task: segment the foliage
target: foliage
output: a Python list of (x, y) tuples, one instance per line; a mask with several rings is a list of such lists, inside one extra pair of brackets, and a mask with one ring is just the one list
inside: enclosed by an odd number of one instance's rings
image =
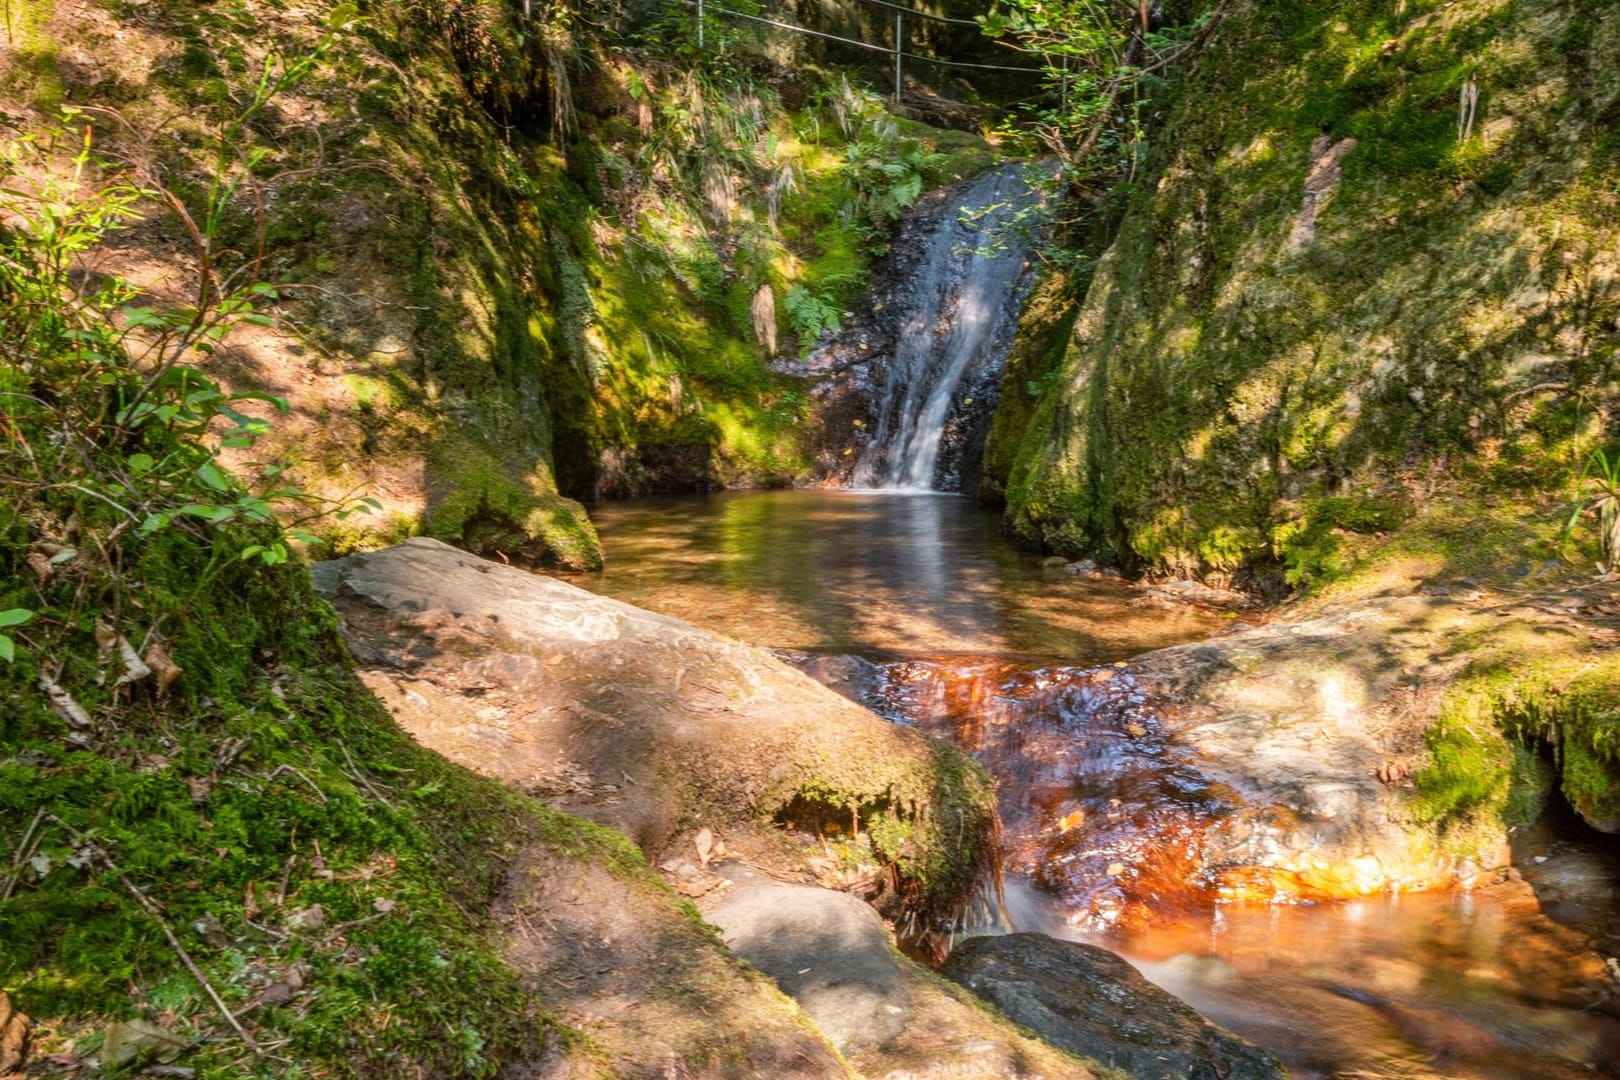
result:
[(787, 292), (784, 298), (785, 312), (800, 343), (801, 354), (809, 354), (824, 333), (837, 332), (841, 326), (840, 313), (833, 297), (826, 292), (813, 292), (803, 285), (795, 284)]
[(1057, 100), (1028, 110), (1019, 123), (1049, 151), (1061, 157), (1073, 182), (1093, 187), (1111, 182), (1123, 173), (1134, 177), (1146, 136), (1142, 112), (1151, 81), (1210, 33), (1226, 5), (1219, 0), (1189, 26), (1169, 28), (1157, 25), (1157, 9), (1142, 0), (1011, 0), (978, 19), (984, 33), (1041, 57), (1049, 99)]
[(1592, 452), (1576, 479), (1575, 486), (1579, 493), (1564, 531), (1569, 533), (1583, 514), (1593, 516), (1597, 519), (1600, 557), (1598, 567), (1600, 573), (1613, 574), (1620, 571), (1620, 453), (1611, 457), (1601, 447)]

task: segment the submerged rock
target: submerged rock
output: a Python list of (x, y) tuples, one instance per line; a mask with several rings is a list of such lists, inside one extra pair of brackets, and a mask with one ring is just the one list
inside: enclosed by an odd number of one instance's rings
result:
[(1265, 1051), (1209, 1023), (1188, 1006), (1146, 980), (1122, 958), (1095, 946), (1058, 940), (1034, 933), (970, 939), (956, 948), (942, 972), (1055, 1045), (1142, 1078), (1158, 1080), (1283, 1080), (1287, 1076), (1280, 1063)]

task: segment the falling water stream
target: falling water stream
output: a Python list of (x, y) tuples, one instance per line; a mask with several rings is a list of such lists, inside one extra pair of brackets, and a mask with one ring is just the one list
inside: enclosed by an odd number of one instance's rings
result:
[(607, 548), (608, 570), (578, 581), (589, 588), (778, 651), (819, 678), (891, 718), (951, 738), (976, 755), (997, 778), (1007, 832), (1010, 915), (1017, 927), (1096, 942), (1126, 955), (1152, 978), (1215, 1020), (1278, 1054), (1295, 1077), (1538, 1079), (1620, 1075), (1620, 1026), (1592, 936), (1616, 942), (1616, 863), (1593, 844), (1555, 829), (1523, 834), (1516, 843), (1523, 872), (1466, 893), (1371, 896), (1344, 902), (1284, 905), (1222, 902), (1200, 873), (1199, 840), (1233, 797), (1202, 777), (1197, 758), (1160, 731), (1161, 708), (1113, 663), (1148, 650), (1210, 636), (1234, 621), (1226, 611), (1157, 606), (1152, 597), (1117, 581), (1091, 578), (1006, 544), (995, 517), (959, 495), (788, 491), (721, 494), (604, 505), (592, 511)]
[(876, 428), (850, 476), (854, 488), (926, 491), (934, 489), (942, 439), (958, 385), (971, 364), (987, 359), (999, 362), (1007, 351), (1018, 312), (1018, 283), (1024, 275), (1033, 230), (1028, 219), (1038, 200), (1037, 165), (1008, 165), (990, 171), (954, 190), (942, 213), (936, 214), (916, 272), (906, 280), (901, 308), (895, 315), (895, 343), (876, 404)]

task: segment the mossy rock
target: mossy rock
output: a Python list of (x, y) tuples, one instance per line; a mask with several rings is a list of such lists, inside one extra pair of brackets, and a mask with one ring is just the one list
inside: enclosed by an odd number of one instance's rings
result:
[[(1609, 324), (1620, 312), (1612, 254), (1620, 237), (1620, 157), (1613, 142), (1580, 135), (1582, 118), (1612, 111), (1620, 34), (1613, 6), (1489, 0), (1338, 0), (1309, 6), (1236, 6), (1170, 92), (1150, 163), (1084, 289), (1072, 335), (1011, 464), (1000, 446), (1010, 527), (1023, 538), (1069, 555), (1096, 551), (1160, 573), (1243, 575), (1263, 587), (1315, 589), (1379, 560), (1380, 534), (1398, 533), (1435, 503), (1454, 497), (1493, 521), (1515, 516), (1517, 530), (1485, 529), (1436, 560), (1459, 577), (1468, 563), (1516, 560), (1527, 536), (1545, 553), (1572, 466), (1604, 438), (1603, 421), (1617, 398)], [(1457, 101), (1468, 84), (1482, 95), (1473, 131), (1459, 132)], [(1004, 400), (1027, 411), (1030, 403), (1009, 386)]]
[(513, 479), (494, 455), (466, 441), (456, 441), (435, 451), (434, 487), (443, 494), (430, 502), (424, 530), (427, 534), (484, 555), (502, 556), (535, 566), (556, 565), (569, 570), (594, 570), (602, 568), (601, 543), (582, 505), (555, 492), (548, 472), (538, 470), (521, 481)]
[[(856, 843), (865, 858), (890, 873), (889, 914), (923, 934), (954, 915), (994, 873), (996, 822), (992, 784), (980, 766), (948, 743), (890, 724), (761, 651), (549, 578), (487, 562), (424, 537), (391, 548), (316, 566), (320, 589), (341, 605), (350, 642), (367, 663), (368, 677), (416, 737), (452, 759), (519, 786), (559, 787), (558, 805), (629, 834), (654, 860), (691, 856), (682, 838), (708, 827), (734, 848), (755, 844), (763, 855), (782, 844), (782, 826)], [(467, 714), (530, 716), (519, 731), (499, 722), (468, 724)], [(402, 667), (412, 674), (408, 695), (387, 673)], [(470, 672), (478, 689), (465, 690)]]

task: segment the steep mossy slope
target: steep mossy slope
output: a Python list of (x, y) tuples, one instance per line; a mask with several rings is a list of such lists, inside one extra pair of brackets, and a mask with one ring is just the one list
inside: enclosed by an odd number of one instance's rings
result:
[[(1545, 559), (1579, 462), (1609, 439), (1620, 297), (1616, 277), (1620, 19), (1613, 5), (1585, 0), (1348, 0), (1302, 5), (1238, 4), (1182, 82), (1159, 136), (1150, 179), (1136, 193), (1080, 304), (1069, 346), (1041, 371), (1020, 365), (1003, 398), (1033, 415), (1030, 425), (1003, 425), (989, 461), (1018, 535), (1064, 553), (1099, 552), (1140, 568), (1311, 585), (1350, 572), (1386, 533), (1396, 535), (1378, 554), (1411, 556), (1419, 577)], [(1458, 113), (1463, 96), (1478, 96), (1471, 115)]]
[[(457, 0), (361, 5), (361, 18), (304, 78), (242, 126), (240, 152), (253, 156), (221, 227), (231, 248), (265, 254), (260, 276), (281, 288), (273, 327), (237, 330), (215, 363), (234, 385), (266, 388), (298, 403), (270, 449), (291, 459), (298, 479), (326, 495), (374, 494), (385, 506), (384, 518), (324, 530), (338, 551), (422, 531), (479, 551), (585, 569), (601, 559), (594, 534), (575, 497), (788, 482), (807, 474), (805, 385), (769, 362), (809, 344), (851, 303), (895, 213), (921, 191), (991, 160), (985, 140), (888, 116), (881, 99), (838, 76), (768, 59), (760, 36), (718, 26), (700, 55), (680, 4), (618, 10)], [(236, 118), (266, 63), (277, 72), (308, 50), (334, 5), (43, 0), (8, 7), (10, 51), (0, 60), (0, 102), (17, 132), (49, 130), (63, 105), (88, 106), (99, 147), (187, 197), (210, 184), (209, 138)], [(185, 235), (155, 214), (113, 266), (159, 300), (189, 257)]]

